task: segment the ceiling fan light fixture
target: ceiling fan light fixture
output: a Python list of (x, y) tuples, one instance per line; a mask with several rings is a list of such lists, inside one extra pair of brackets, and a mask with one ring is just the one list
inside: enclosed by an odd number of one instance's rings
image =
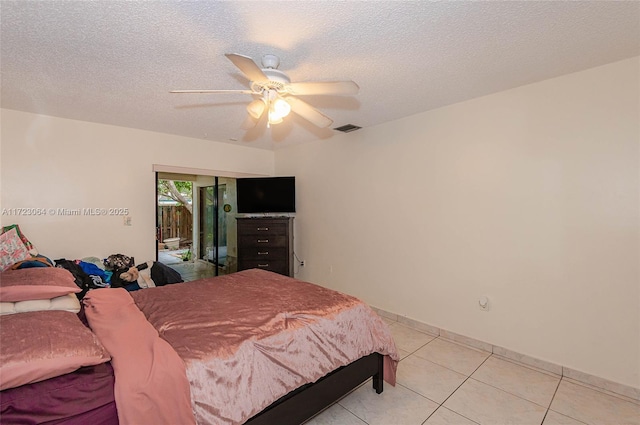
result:
[(271, 113), (270, 115), (281, 119), (285, 117), (289, 114), (291, 110), (291, 106), (285, 101), (281, 98), (278, 98), (272, 103), (270, 111)]
[(273, 125), (278, 124), (283, 122), (283, 121), (282, 117), (272, 116), (272, 114), (269, 114), (268, 124)]
[(259, 119), (262, 115), (263, 114), (266, 107), (266, 106), (265, 102), (261, 99), (257, 99), (253, 101), (247, 106), (247, 112), (255, 119)]

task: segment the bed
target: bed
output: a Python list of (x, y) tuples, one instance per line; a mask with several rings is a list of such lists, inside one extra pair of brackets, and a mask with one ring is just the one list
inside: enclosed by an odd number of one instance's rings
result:
[[(376, 392), (383, 392), (383, 379), (394, 384), (398, 354), (387, 326), (372, 310), (358, 299), (315, 285), (266, 271), (254, 269), (214, 278), (128, 293), (120, 289), (101, 289), (90, 291), (83, 301), (89, 334), (104, 350), (92, 364), (82, 364), (74, 370), (4, 389), (0, 394), (2, 423), (83, 423), (106, 424), (126, 423), (271, 424), (300, 424), (370, 378)], [(92, 403), (85, 403), (77, 392), (68, 398), (60, 388), (75, 387), (68, 382), (92, 387)], [(81, 322), (77, 315), (69, 311), (46, 311), (15, 314), (27, 317), (32, 324), (44, 321), (31, 315), (71, 315)], [(5, 351), (6, 326), (0, 326), (0, 351), (3, 367), (7, 364)], [(47, 412), (59, 408), (60, 403), (66, 406), (63, 412)], [(0, 369), (0, 384), (7, 375)], [(9, 315), (1, 315), (2, 325)]]

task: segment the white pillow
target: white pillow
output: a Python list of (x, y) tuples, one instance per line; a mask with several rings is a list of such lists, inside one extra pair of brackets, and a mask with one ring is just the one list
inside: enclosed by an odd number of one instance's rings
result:
[(50, 299), (31, 300), (12, 302), (0, 302), (0, 315), (11, 314), (35, 311), (52, 310), (59, 310), (77, 313), (80, 311), (80, 304), (76, 295), (72, 293)]

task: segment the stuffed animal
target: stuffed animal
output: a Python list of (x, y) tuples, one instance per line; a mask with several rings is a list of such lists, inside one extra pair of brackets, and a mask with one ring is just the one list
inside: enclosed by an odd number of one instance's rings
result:
[[(126, 271), (119, 274), (119, 278), (125, 282), (132, 283), (136, 282), (140, 289), (166, 285), (167, 284), (181, 283), (183, 280), (178, 272), (162, 263), (153, 261), (149, 261), (130, 268)], [(139, 288), (131, 288), (135, 289)]]
[(126, 282), (133, 282), (138, 280), (139, 276), (139, 272), (137, 268), (138, 267), (131, 267), (125, 272), (120, 274), (120, 279), (121, 279)]

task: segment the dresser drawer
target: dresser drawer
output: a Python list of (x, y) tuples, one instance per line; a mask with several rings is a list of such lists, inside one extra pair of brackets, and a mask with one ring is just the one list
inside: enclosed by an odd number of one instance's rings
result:
[(239, 251), (238, 257), (241, 259), (254, 260), (260, 260), (264, 259), (268, 260), (279, 259), (287, 259), (288, 251), (287, 247), (281, 248), (255, 247), (257, 248), (242, 247)]
[(239, 260), (238, 265), (238, 270), (243, 270), (255, 268), (271, 271), (288, 276), (289, 274), (288, 261), (284, 260)]
[(288, 231), (288, 227), (287, 223), (279, 222), (246, 220), (238, 222), (238, 233), (244, 235), (257, 235), (261, 236), (268, 235), (287, 235)]
[(240, 247), (253, 248), (264, 248), (281, 247), (286, 248), (288, 245), (288, 240), (289, 238), (285, 235), (273, 235), (266, 234), (262, 235), (243, 235), (239, 236), (238, 243)]

